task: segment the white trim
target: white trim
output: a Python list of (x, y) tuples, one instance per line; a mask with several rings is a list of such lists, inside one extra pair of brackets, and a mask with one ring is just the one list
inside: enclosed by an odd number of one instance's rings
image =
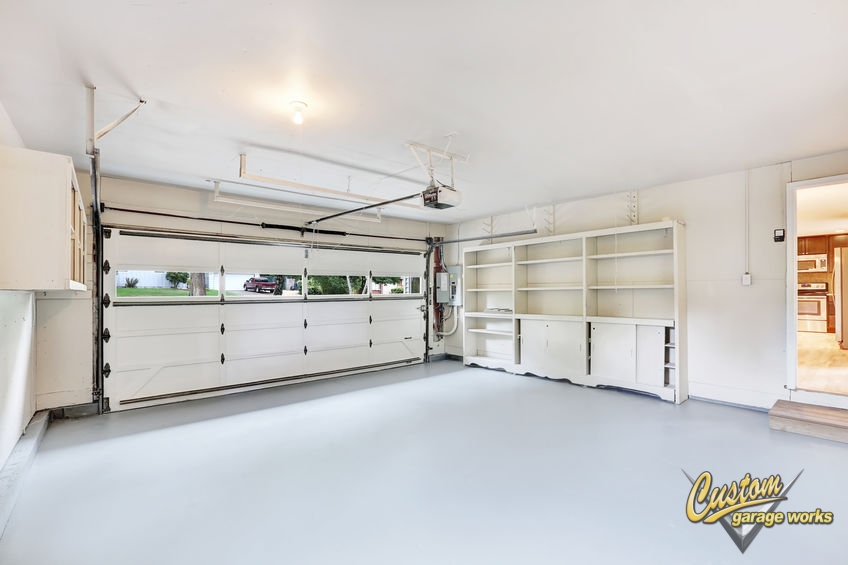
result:
[(729, 403), (760, 408), (770, 409), (778, 399), (789, 400), (790, 396), (788, 389), (770, 393), (762, 391), (734, 388), (722, 385), (717, 385), (688, 381), (690, 398), (719, 401)]
[(797, 272), (797, 190), (844, 183), (848, 181), (848, 174), (832, 176), (793, 182), (787, 182), (786, 187), (786, 231), (785, 235), (786, 249), (786, 354), (787, 388), (794, 393), (797, 388)]

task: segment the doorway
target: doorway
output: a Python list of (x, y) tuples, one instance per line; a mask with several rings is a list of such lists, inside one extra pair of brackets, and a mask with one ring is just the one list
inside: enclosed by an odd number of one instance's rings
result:
[(787, 184), (788, 237), (787, 262), (787, 303), (795, 306), (788, 309), (788, 326), (789, 388), (793, 390), (848, 396), (848, 316), (848, 248), (848, 175)]

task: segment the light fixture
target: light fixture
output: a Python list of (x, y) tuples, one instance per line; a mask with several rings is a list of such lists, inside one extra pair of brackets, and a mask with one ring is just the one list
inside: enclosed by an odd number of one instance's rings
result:
[(303, 114), (307, 107), (307, 104), (302, 101), (297, 100), (289, 102), (293, 110), (292, 121), (297, 125), (301, 125), (304, 120)]

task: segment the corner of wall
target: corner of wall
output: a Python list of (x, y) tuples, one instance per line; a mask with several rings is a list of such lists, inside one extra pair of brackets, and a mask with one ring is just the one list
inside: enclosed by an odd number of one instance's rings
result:
[(1, 101), (0, 102), (0, 144), (13, 146), (23, 148), (25, 148), (24, 142)]

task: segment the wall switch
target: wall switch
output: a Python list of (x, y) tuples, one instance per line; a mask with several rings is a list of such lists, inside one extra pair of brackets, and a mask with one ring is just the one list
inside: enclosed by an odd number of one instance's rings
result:
[(742, 285), (745, 286), (751, 286), (752, 282), (752, 278), (751, 274), (747, 273), (746, 273), (742, 275)]

